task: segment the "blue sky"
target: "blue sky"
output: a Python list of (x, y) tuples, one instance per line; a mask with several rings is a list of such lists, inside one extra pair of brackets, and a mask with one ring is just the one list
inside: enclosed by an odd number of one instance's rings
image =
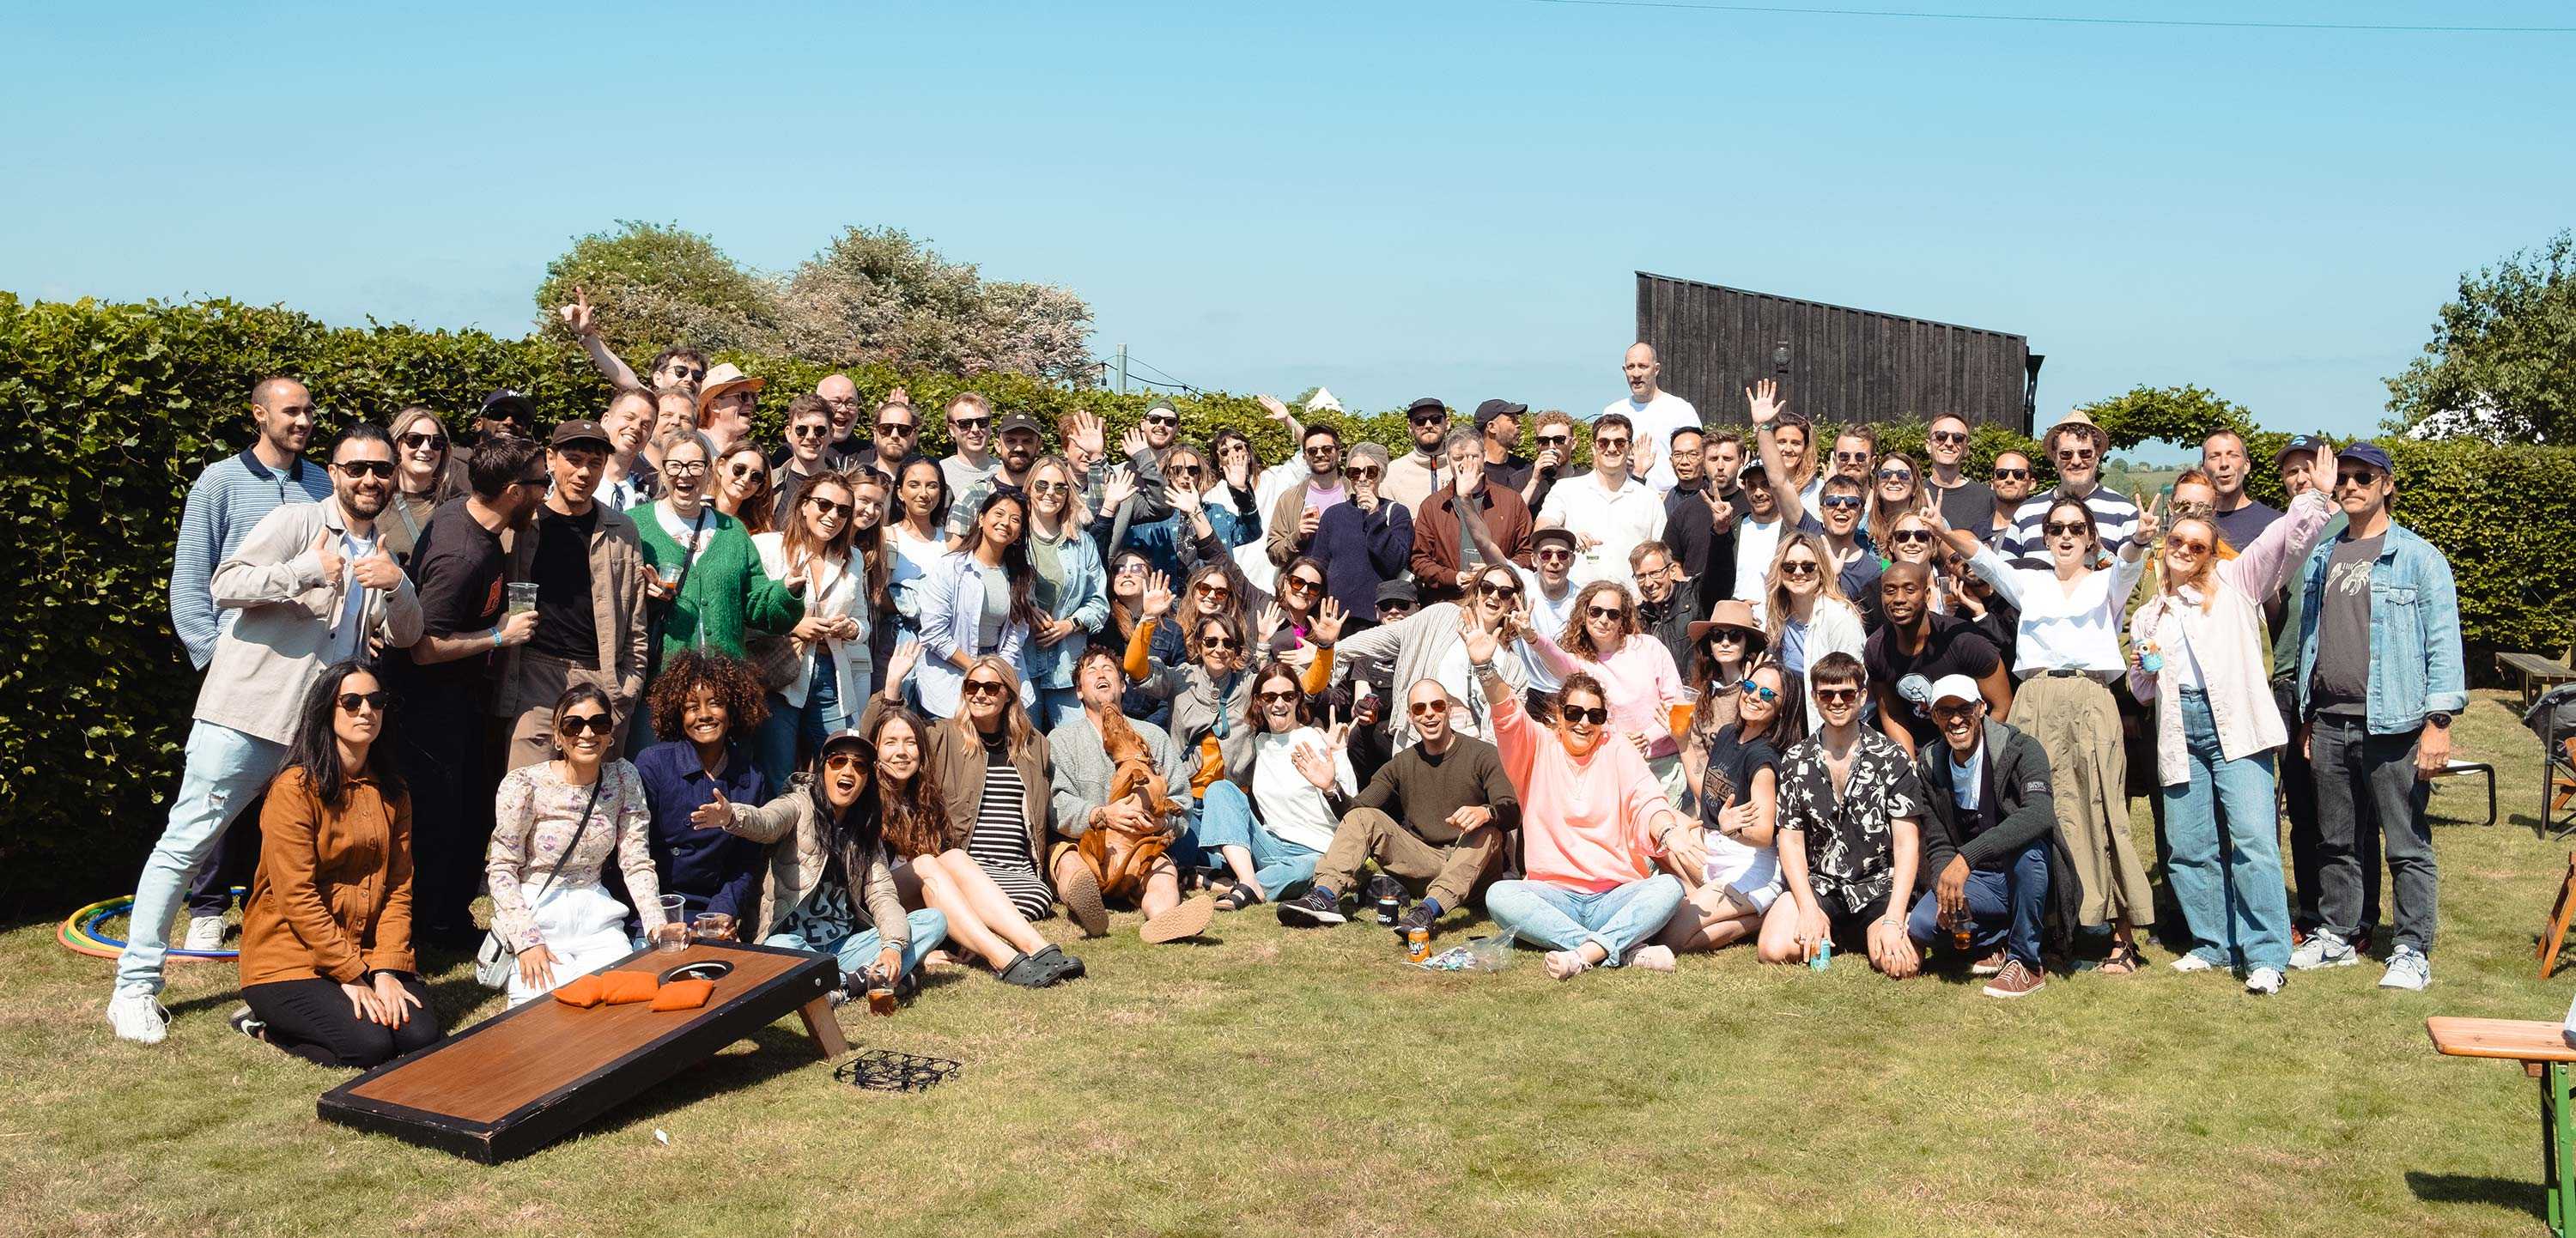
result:
[[(680, 223), (763, 269), (791, 268), (847, 224), (898, 225), (998, 277), (1067, 284), (1094, 306), (1100, 356), (1116, 347), (1199, 387), (1291, 393), (1318, 382), (1371, 409), (1434, 393), (1463, 408), (1491, 395), (1588, 411), (1617, 396), (1637, 269), (2022, 333), (2044, 354), (2043, 413), (2145, 383), (2211, 386), (2275, 428), (2367, 429), (2459, 276), (2576, 223), (2576, 134), (2564, 94), (2576, 36), (2231, 30), (1712, 12), (1490, 0), (1411, 4), (505, 6), (90, 6), (22, 15), (12, 71), (1, 82), (0, 288), (47, 298), (221, 295), (293, 305), (327, 318), (525, 330), (541, 268), (579, 235), (623, 217)], [(2261, 5), (2267, 20), (2576, 25), (2566, 5), (2346, 2)], [(1950, 11), (2242, 19), (2254, 6), (1943, 0)]]

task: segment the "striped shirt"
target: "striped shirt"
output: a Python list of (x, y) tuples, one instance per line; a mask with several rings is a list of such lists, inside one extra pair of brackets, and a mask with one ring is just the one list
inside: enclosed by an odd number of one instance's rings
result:
[[(2054, 561), (2045, 542), (2042, 529), (2048, 510), (2064, 497), (2056, 489), (2028, 498), (2015, 512), (2012, 533), (1997, 547), (2010, 567), (2029, 570), (2052, 570)], [(2117, 557), (2134, 535), (2140, 512), (2135, 502), (2110, 487), (2097, 485), (2082, 501), (2095, 519), (2102, 555)]]
[(1006, 748), (988, 749), (984, 783), (976, 823), (967, 841), (967, 854), (997, 885), (1025, 919), (1036, 920), (1046, 918), (1053, 900), (1051, 891), (1034, 867), (1024, 813), (1026, 785)]
[(188, 492), (175, 550), (168, 591), (172, 624), (197, 670), (208, 666), (224, 621), (211, 596), (211, 575), (215, 567), (231, 556), (253, 527), (271, 511), (287, 503), (318, 502), (333, 494), (326, 470), (297, 458), (283, 474), (269, 468), (249, 449), (208, 466)]

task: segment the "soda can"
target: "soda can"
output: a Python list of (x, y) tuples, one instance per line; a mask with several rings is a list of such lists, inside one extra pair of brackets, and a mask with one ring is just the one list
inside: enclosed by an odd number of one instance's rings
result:
[(1428, 927), (1416, 927), (1409, 930), (1406, 935), (1407, 959), (1416, 964), (1426, 962), (1430, 956), (1430, 933)]
[(1400, 912), (1400, 903), (1398, 898), (1391, 895), (1378, 898), (1376, 902), (1376, 914), (1378, 922), (1383, 926), (1392, 926), (1397, 923)]

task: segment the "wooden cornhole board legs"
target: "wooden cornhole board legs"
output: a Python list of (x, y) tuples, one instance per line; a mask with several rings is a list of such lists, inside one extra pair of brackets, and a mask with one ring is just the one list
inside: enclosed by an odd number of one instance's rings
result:
[(2543, 981), (2549, 979), (2572, 918), (2576, 918), (2576, 853), (2571, 853), (2568, 871), (2547, 922), (2537, 950), (2540, 959), (2539, 976)]
[(678, 952), (640, 951), (614, 966), (660, 974), (687, 963), (718, 958), (733, 965), (704, 1007), (691, 1011), (654, 1013), (646, 1003), (577, 1009), (546, 998), (535, 999), (329, 1090), (317, 1102), (320, 1118), (433, 1146), (489, 1165), (528, 1154), (794, 1011), (800, 1013), (818, 1049), (829, 1060), (846, 1049), (827, 997), (840, 975), (830, 956), (755, 945), (697, 942)]

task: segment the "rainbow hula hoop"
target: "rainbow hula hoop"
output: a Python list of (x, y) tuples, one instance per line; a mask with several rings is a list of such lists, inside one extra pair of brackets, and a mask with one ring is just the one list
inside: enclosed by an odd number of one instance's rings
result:
[[(126, 941), (103, 935), (97, 927), (114, 916), (130, 913), (133, 901), (131, 894), (93, 903), (67, 916), (58, 929), (58, 943), (75, 953), (90, 957), (116, 959), (127, 945)], [(238, 950), (199, 951), (173, 947), (166, 950), (168, 959), (194, 961), (226, 961), (238, 958)], [(243, 888), (236, 886), (231, 889), (235, 894), (247, 894)]]

